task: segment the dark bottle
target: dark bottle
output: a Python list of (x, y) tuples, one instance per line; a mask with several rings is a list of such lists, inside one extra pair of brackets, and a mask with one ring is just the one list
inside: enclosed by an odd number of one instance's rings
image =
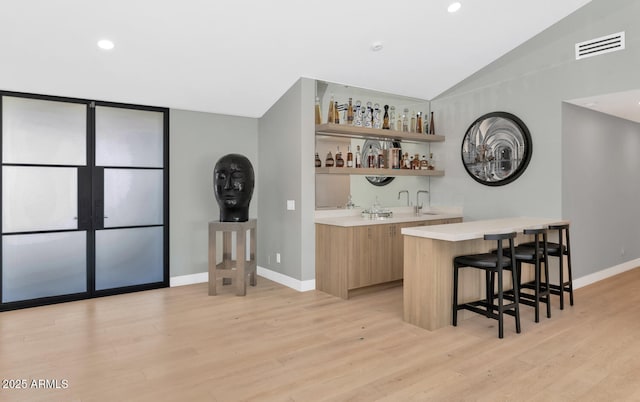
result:
[(353, 125), (354, 119), (354, 111), (352, 103), (352, 99), (350, 96), (349, 100), (347, 112), (347, 124), (349, 125)]
[(317, 152), (315, 154), (315, 167), (321, 167), (322, 165), (322, 163)]
[(335, 159), (335, 163), (336, 167), (344, 167), (344, 159), (342, 158), (342, 154), (340, 150), (338, 145)]
[(326, 157), (325, 162), (325, 166), (328, 167), (333, 167), (334, 165), (334, 160), (332, 155), (330, 151), (329, 151)]
[(339, 115), (340, 115), (338, 107), (338, 103), (336, 100), (334, 107), (334, 123), (336, 124), (340, 124), (340, 119)]
[(353, 154), (351, 150), (350, 146), (348, 146), (347, 159), (347, 167), (352, 168), (354, 167)]
[(434, 112), (431, 112), (431, 114), (429, 126), (429, 134), (434, 134), (435, 136), (434, 116)]
[(389, 109), (389, 105), (384, 105), (384, 109), (383, 122), (382, 129), (390, 129), (390, 118), (388, 110)]
[(355, 156), (355, 167), (358, 168), (362, 168), (362, 162), (361, 158), (360, 145), (357, 145), (357, 150)]
[(416, 132), (418, 133), (422, 133), (423, 124), (422, 119), (422, 112), (418, 112), (417, 116), (416, 117)]
[(374, 155), (373, 150), (371, 145), (370, 145), (368, 153), (367, 162), (367, 167), (370, 168), (375, 168), (376, 166), (376, 155)]

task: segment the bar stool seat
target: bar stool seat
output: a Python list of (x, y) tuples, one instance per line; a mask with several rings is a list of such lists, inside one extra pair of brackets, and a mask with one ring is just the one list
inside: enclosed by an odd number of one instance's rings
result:
[[(516, 262), (517, 275), (520, 279), (519, 290), (519, 299), (520, 303), (535, 307), (535, 322), (539, 322), (539, 304), (543, 301), (546, 305), (547, 318), (551, 318), (549, 282), (547, 229), (541, 228), (539, 229), (524, 229), (524, 235), (534, 235), (534, 241), (523, 245), (518, 245), (513, 252)], [(522, 263), (525, 263), (534, 265), (534, 280), (526, 283), (522, 283)], [(515, 293), (515, 286), (513, 291), (507, 292), (506, 298), (513, 299), (512, 293)], [(542, 264), (544, 264), (545, 270), (545, 279), (543, 284), (542, 280)], [(533, 295), (522, 290), (525, 289), (530, 289), (534, 291)], [(511, 251), (506, 249), (505, 254), (510, 255)]]
[[(564, 309), (564, 292), (569, 293), (570, 301), (570, 305), (573, 306), (574, 302), (572, 276), (571, 254), (569, 229), (570, 223), (565, 223), (556, 225), (549, 225), (549, 231), (558, 231), (558, 243), (552, 242), (547, 242), (548, 256), (559, 257), (559, 285), (548, 283), (551, 294), (560, 296), (560, 310)], [(564, 280), (564, 256), (567, 256), (567, 266), (568, 280)], [(522, 246), (533, 247), (536, 242), (535, 241), (522, 244)]]
[[(504, 313), (515, 317), (516, 333), (521, 333), (519, 309), (518, 273), (516, 269), (511, 270), (514, 287), (514, 303), (504, 304), (503, 273), (504, 269), (516, 267), (516, 262), (514, 256), (514, 239), (517, 233), (513, 233), (491, 234), (484, 235), (484, 239), (497, 241), (497, 252), (459, 256), (454, 258), (453, 263), (454, 270), (453, 287), (452, 320), (452, 325), (457, 327), (457, 311), (464, 309), (498, 320), (498, 338), (504, 338)], [(458, 281), (459, 271), (463, 268), (472, 268), (485, 270), (486, 292), (485, 299), (461, 304), (458, 303)], [(503, 240), (508, 240), (511, 257), (507, 257), (503, 252)], [(497, 292), (496, 296), (493, 289), (497, 283)], [(494, 303), (497, 296), (498, 302)], [(495, 278), (497, 274), (497, 282)]]

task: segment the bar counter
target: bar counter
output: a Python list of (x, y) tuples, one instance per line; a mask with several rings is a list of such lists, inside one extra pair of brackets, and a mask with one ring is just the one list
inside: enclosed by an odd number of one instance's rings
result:
[[(495, 242), (484, 241), (483, 235), (493, 233), (518, 232), (516, 243), (530, 240), (530, 236), (522, 235), (523, 229), (533, 229), (567, 222), (559, 219), (517, 217), (499, 219), (472, 221), (442, 225), (403, 228), (401, 232), (404, 237), (404, 282), (403, 287), (404, 309), (404, 320), (410, 323), (429, 330), (434, 330), (451, 324), (453, 273), (452, 261), (455, 256), (486, 252), (495, 248)], [(482, 299), (485, 292), (484, 276), (474, 270), (461, 270), (459, 281), (459, 295), (462, 302)], [(510, 275), (505, 283), (510, 287)]]

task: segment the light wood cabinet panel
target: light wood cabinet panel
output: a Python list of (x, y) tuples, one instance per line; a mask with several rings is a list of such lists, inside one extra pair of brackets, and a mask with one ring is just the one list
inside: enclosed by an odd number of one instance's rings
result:
[(345, 227), (321, 224), (316, 224), (316, 289), (347, 299), (357, 292), (372, 290), (401, 284), (403, 278), (404, 262), (404, 237), (401, 233), (401, 229), (405, 227), (433, 225), (449, 223), (462, 222), (461, 218), (434, 220), (392, 224), (380, 224), (363, 226)]

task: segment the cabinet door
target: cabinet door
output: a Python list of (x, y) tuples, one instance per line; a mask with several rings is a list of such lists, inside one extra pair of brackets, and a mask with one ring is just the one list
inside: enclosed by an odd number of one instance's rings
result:
[(371, 270), (370, 263), (371, 241), (374, 230), (372, 226), (350, 227), (353, 247), (353, 261), (350, 267), (348, 267), (348, 290), (370, 285), (371, 283)]
[(370, 245), (371, 251), (370, 256), (371, 284), (377, 284), (387, 282), (394, 280), (392, 275), (393, 257), (393, 250), (394, 246), (393, 241), (394, 237), (393, 235), (396, 225), (392, 224), (386, 224), (382, 225), (377, 225), (372, 227), (372, 236)]

